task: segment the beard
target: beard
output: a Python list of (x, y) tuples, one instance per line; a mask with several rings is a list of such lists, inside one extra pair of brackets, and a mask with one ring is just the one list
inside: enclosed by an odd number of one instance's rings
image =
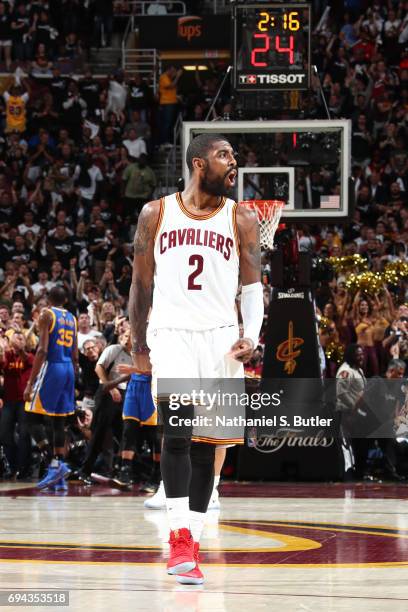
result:
[(204, 192), (213, 196), (217, 196), (228, 197), (232, 195), (234, 190), (234, 186), (227, 185), (225, 181), (226, 177), (230, 174), (231, 170), (230, 170), (222, 177), (219, 176), (211, 177), (208, 168), (207, 168), (205, 173), (201, 181), (200, 188)]

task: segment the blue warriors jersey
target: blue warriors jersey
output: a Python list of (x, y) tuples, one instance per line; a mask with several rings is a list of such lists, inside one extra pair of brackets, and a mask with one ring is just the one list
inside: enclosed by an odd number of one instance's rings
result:
[(53, 307), (49, 310), (52, 314), (52, 320), (49, 331), (49, 339), (47, 357), (34, 383), (32, 400), (25, 405), (25, 411), (51, 416), (65, 416), (75, 413), (75, 375), (72, 357), (73, 348), (76, 344), (77, 326), (75, 317), (65, 309)]
[(77, 327), (75, 317), (67, 310), (60, 308), (53, 307), (50, 309), (53, 319), (49, 332), (49, 340), (47, 362), (67, 362), (72, 361), (72, 353), (73, 347), (76, 342)]

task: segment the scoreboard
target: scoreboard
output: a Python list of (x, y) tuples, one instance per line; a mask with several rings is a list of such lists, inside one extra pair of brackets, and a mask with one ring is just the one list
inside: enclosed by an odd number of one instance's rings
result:
[(233, 40), (234, 48), (233, 56), (234, 66), (234, 86), (237, 91), (253, 91), (306, 90), (310, 87), (311, 9), (308, 3), (267, 3), (254, 3), (238, 4), (233, 7), (234, 30)]

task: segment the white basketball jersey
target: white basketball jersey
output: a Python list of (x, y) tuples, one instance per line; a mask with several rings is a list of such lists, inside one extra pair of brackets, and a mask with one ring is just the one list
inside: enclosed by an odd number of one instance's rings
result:
[(224, 326), (237, 324), (237, 315), (235, 309), (235, 300), (238, 286), (239, 268), (239, 244), (235, 218), (237, 205), (234, 201), (224, 198), (217, 209), (203, 216), (192, 214), (185, 208), (180, 194), (176, 193), (162, 199), (154, 249), (155, 268), (154, 281), (153, 304), (149, 324), (149, 328), (174, 328), (192, 330), (206, 330)]

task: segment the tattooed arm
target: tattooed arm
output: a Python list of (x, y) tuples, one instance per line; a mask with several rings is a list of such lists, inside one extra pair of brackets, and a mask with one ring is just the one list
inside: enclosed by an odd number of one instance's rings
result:
[(244, 206), (238, 206), (236, 218), (240, 245), (240, 273), (241, 281), (243, 286), (261, 281), (261, 256), (259, 236), (259, 225), (256, 212), (245, 208)]
[(245, 363), (249, 360), (258, 342), (258, 338), (263, 319), (264, 308), (263, 303), (263, 292), (261, 282), (261, 258), (259, 238), (259, 226), (256, 213), (247, 209), (242, 206), (238, 206), (236, 215), (240, 253), (240, 275), (242, 284), (241, 305), (241, 310), (244, 326), (244, 338), (237, 340), (232, 347), (230, 355), (234, 358)]
[[(152, 303), (153, 280), (154, 270), (154, 239), (160, 212), (160, 201), (156, 200), (148, 203), (144, 206), (140, 214), (134, 241), (134, 255), (132, 281), (129, 297), (129, 315), (132, 338), (132, 350), (138, 351), (138, 347), (146, 346), (146, 333), (148, 313)], [(135, 367), (142, 371), (147, 371), (151, 369), (147, 353), (139, 352), (132, 354)]]

